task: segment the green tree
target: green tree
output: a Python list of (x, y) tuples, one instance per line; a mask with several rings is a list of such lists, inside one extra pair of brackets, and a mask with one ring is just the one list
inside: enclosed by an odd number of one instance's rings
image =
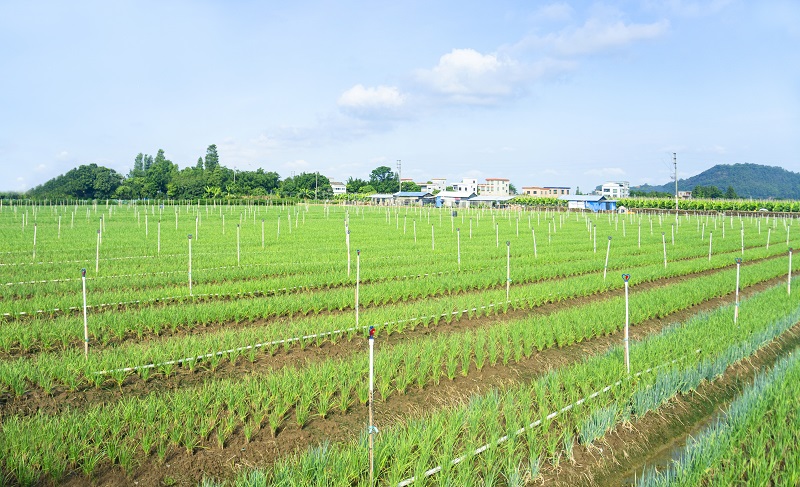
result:
[(379, 166), (370, 173), (370, 178), (369, 183), (378, 193), (395, 193), (399, 188), (399, 182), (398, 175), (393, 172), (388, 166)]
[(214, 143), (208, 146), (206, 155), (205, 160), (205, 170), (209, 171), (213, 171), (219, 167), (219, 157), (217, 151), (217, 147)]
[(510, 183), (509, 186), (509, 192), (511, 195), (515, 195), (517, 194), (517, 190), (515, 186), (514, 185)]
[(729, 185), (724, 195), (725, 199), (737, 199), (738, 197), (733, 187)]
[(346, 193), (359, 193), (360, 188), (369, 184), (368, 182), (362, 179), (350, 177), (346, 183)]
[(421, 187), (417, 184), (415, 182), (409, 181), (404, 181), (402, 184), (402, 191), (411, 192), (417, 192), (421, 191)]
[(137, 155), (134, 161), (134, 165), (133, 169), (129, 172), (129, 177), (135, 177), (144, 175), (144, 154), (140, 152)]
[(196, 169), (198, 169), (203, 170), (204, 166), (203, 158), (201, 157), (199, 157), (196, 164)]

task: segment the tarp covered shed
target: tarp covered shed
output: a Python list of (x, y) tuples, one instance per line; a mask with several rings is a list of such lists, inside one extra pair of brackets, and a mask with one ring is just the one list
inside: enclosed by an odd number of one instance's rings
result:
[(432, 197), (431, 193), (427, 192), (420, 191), (416, 192), (408, 191), (402, 192), (397, 192), (393, 194), (394, 203), (398, 205), (414, 205), (421, 204), (423, 201)]
[(616, 200), (607, 200), (603, 195), (564, 195), (557, 198), (562, 201), (567, 201), (569, 209), (586, 210), (595, 212), (602, 211), (616, 211)]

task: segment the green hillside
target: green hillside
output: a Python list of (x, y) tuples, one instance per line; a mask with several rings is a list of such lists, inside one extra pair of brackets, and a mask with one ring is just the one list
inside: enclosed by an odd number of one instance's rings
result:
[[(780, 167), (743, 163), (744, 164), (717, 165), (695, 176), (685, 179), (680, 179), (678, 183), (679, 191), (690, 191), (696, 186), (715, 186), (723, 191), (731, 185), (739, 197), (745, 198), (768, 199), (800, 199), (800, 174), (789, 171)], [(635, 189), (648, 192), (657, 191), (674, 194), (674, 183), (670, 182), (660, 186), (643, 185)]]

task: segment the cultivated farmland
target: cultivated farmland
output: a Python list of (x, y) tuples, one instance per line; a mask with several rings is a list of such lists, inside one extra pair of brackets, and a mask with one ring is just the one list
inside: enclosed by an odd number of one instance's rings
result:
[[(373, 432), (374, 485), (670, 485), (702, 485), (725, 470), (725, 483), (772, 479), (776, 485), (798, 485), (800, 457), (795, 446), (800, 429), (795, 412), (800, 303), (788, 273), (800, 266), (789, 249), (800, 240), (794, 219), (764, 215), (587, 214), (539, 209), (452, 209), (326, 205), (100, 204), (0, 206), (0, 451), (1, 485), (370, 485), (369, 432)], [(698, 432), (705, 433), (685, 451), (708, 460), (709, 469), (700, 469), (689, 455), (672, 465), (668, 446)], [(368, 332), (374, 326), (374, 429), (368, 423), (369, 385)], [(629, 371), (623, 350), (627, 308), (630, 327)], [(629, 274), (630, 300), (626, 306), (624, 274)], [(757, 452), (758, 462), (748, 462), (742, 450)], [(724, 418), (712, 430), (705, 427), (717, 416)]]

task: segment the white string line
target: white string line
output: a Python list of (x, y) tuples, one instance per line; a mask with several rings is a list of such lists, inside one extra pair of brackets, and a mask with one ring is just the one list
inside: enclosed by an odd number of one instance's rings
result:
[(310, 339), (319, 338), (336, 334), (342, 334), (354, 331), (365, 330), (372, 326), (376, 327), (393, 325), (433, 318), (439, 318), (464, 313), (486, 309), (505, 304), (512, 303), (512, 301), (488, 304), (476, 307), (433, 315), (384, 322), (382, 325), (378, 323), (371, 325), (367, 325), (311, 334), (298, 337), (288, 338), (230, 349), (197, 356), (174, 360), (137, 366), (99, 371), (94, 374), (105, 375), (120, 372), (129, 372), (166, 365), (181, 364), (186, 362), (197, 361), (207, 358), (252, 349), (266, 347)]
[[(575, 407), (608, 391), (612, 388), (622, 384), (623, 380), (619, 380), (577, 401), (551, 413), (546, 416), (545, 420), (550, 420), (563, 413)], [(466, 459), (468, 456), (477, 455), (487, 450), (493, 446), (498, 446), (508, 440), (510, 435), (505, 435), (494, 441), (486, 444), (476, 449), (471, 453), (465, 454), (450, 461), (451, 465), (456, 465)], [(631, 377), (638, 377), (644, 374), (663, 367), (673, 364), (690, 355), (686, 355), (660, 365), (636, 373)], [(513, 436), (518, 436), (527, 430), (540, 426), (544, 420), (539, 419), (525, 427), (519, 429), (513, 433)], [(424, 477), (429, 477), (441, 471), (443, 466), (437, 466), (424, 472)], [(397, 487), (405, 487), (413, 483), (417, 477), (410, 477), (397, 484)], [(702, 349), (696, 349), (694, 353), (700, 353)]]
[[(213, 297), (224, 297), (259, 296), (271, 296), (280, 293), (286, 293), (297, 290), (312, 290), (324, 289), (327, 283), (316, 285), (303, 285), (290, 287), (278, 288), (265, 291), (261, 290), (233, 293), (208, 293), (177, 296), (172, 296), (153, 298), (145, 300), (136, 300), (98, 304), (94, 305), (87, 305), (87, 309), (122, 306), (133, 304), (144, 304), (158, 302), (166, 302), (196, 298)], [(467, 271), (444, 271), (437, 273), (430, 273), (392, 277), (379, 278), (371, 279), (365, 282), (369, 283), (382, 282), (393, 280), (397, 280), (432, 277), (448, 274), (465, 273)], [(64, 311), (75, 311), (83, 308), (74, 306), (65, 309), (55, 308), (47, 310), (38, 310), (34, 312), (27, 312), (3, 313), (2, 317), (23, 316), (31, 316), (46, 313), (52, 313)], [(474, 272), (486, 270), (484, 269), (479, 269)]]
[[(425, 277), (433, 275), (439, 275), (455, 273), (463, 273), (484, 271), (491, 268), (485, 267), (463, 271), (459, 270), (453, 271), (445, 271), (420, 274), (411, 274), (400, 276), (387, 276), (372, 278), (366, 281), (361, 282), (373, 282), (383, 280), (403, 279)], [(146, 277), (162, 275), (181, 274), (186, 274), (187, 270), (179, 270), (177, 271), (165, 271), (152, 273), (126, 274), (105, 276), (87, 277), (87, 281), (93, 280), (110, 279), (133, 277)], [(4, 284), (7, 286), (26, 284), (39, 284), (78, 281), (83, 278), (63, 278), (61, 279), (21, 281), (19, 282), (8, 282)], [(267, 265), (279, 265), (277, 264), (250, 264), (238, 266), (225, 266), (195, 269), (196, 272), (235, 269), (255, 267), (259, 267)], [(272, 277), (269, 275), (256, 277)], [(319, 284), (321, 286), (329, 283)], [(309, 274), (315, 274), (313, 271)], [(328, 262), (332, 264), (335, 262)], [(339, 262), (334, 263), (339, 264)]]
[[(281, 292), (288, 292), (296, 290), (312, 290), (321, 288), (323, 285), (318, 286), (297, 286), (280, 288), (263, 291), (260, 290), (227, 294), (223, 293), (211, 293), (176, 296), (161, 297), (144, 300), (136, 300), (119, 302), (105, 303), (94, 305), (88, 305), (87, 309), (111, 307), (118, 306), (126, 306), (132, 304), (145, 304), (159, 302), (168, 302), (182, 300), (194, 297), (236, 297), (240, 296), (275, 295)], [(24, 316), (34, 316), (39, 314), (72, 311), (76, 311), (83, 308), (73, 306), (65, 309), (56, 308), (45, 310), (37, 310), (33, 312), (19, 312), (11, 313), (5, 312), (1, 316), (6, 318)], [(399, 277), (395, 279), (426, 277), (438, 274), (425, 274), (416, 276), (412, 275)], [(516, 303), (526, 298), (518, 298), (507, 302), (511, 303)], [(528, 282), (524, 282), (524, 284), (534, 284), (542, 280), (535, 280)], [(679, 274), (665, 278), (686, 276), (690, 274)], [(724, 268), (709, 268), (709, 270), (719, 270)], [(758, 259), (758, 262), (769, 259), (768, 258)], [(583, 275), (587, 275), (598, 271), (594, 271)], [(450, 272), (464, 272), (462, 271), (447, 271)], [(566, 276), (554, 276), (557, 278)], [(392, 278), (387, 278), (384, 280), (389, 280)], [(747, 264), (752, 264), (752, 261)], [(759, 281), (754, 284), (764, 281)]]

